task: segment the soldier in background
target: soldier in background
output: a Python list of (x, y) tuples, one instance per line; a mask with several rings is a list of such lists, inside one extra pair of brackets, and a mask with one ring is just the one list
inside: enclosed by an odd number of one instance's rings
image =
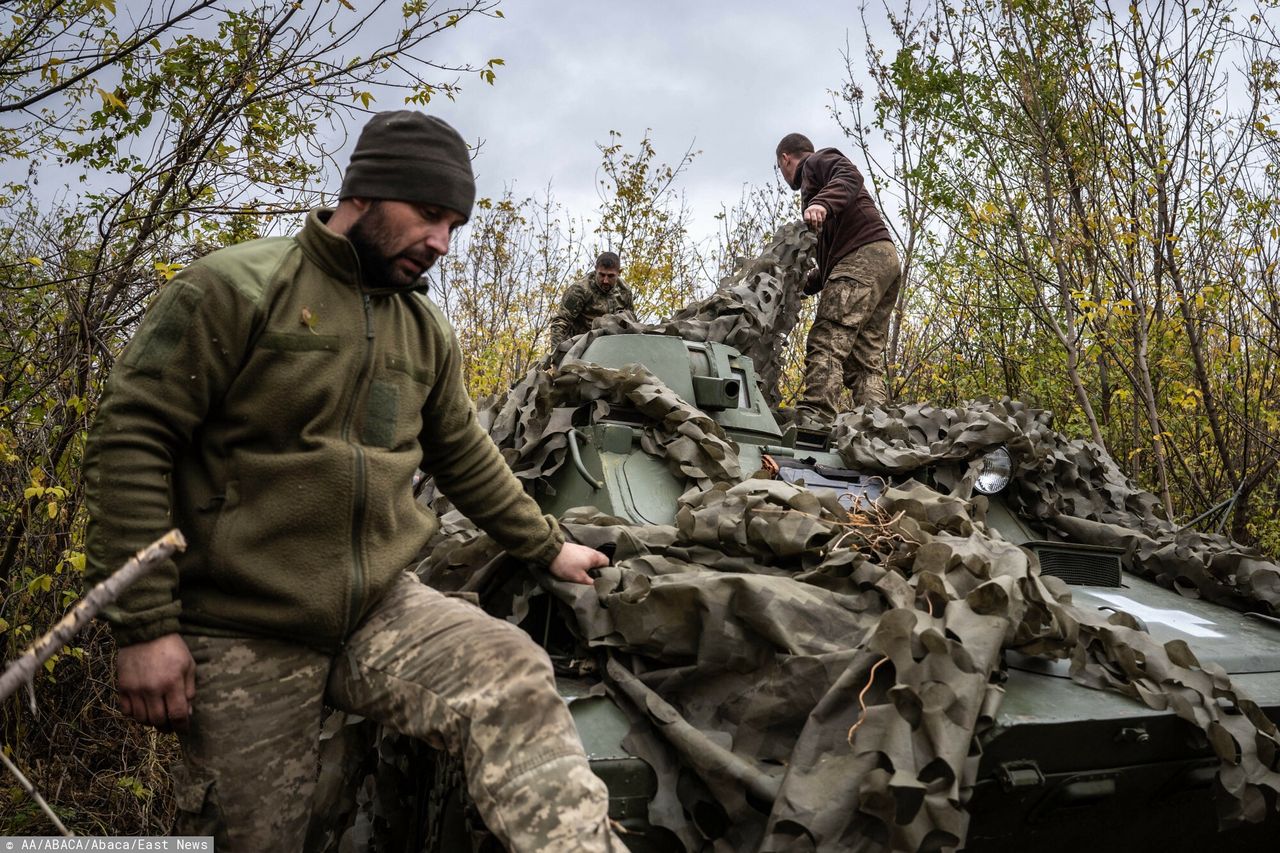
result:
[(801, 192), (804, 221), (818, 233), (816, 270), (812, 271), (805, 294), (821, 292), (816, 316), (807, 339), (803, 396), (797, 407), (797, 423), (803, 427), (828, 427), (836, 414), (841, 386), (851, 389), (854, 405), (881, 405), (887, 401), (882, 365), (890, 317), (897, 301), (900, 285), (900, 262), (890, 234), (856, 166), (834, 147), (815, 152), (812, 142), (799, 133), (785, 135), (776, 148), (776, 163), (790, 187)]
[(140, 722), (179, 733), (184, 761), (174, 772), (178, 834), (214, 836), (218, 851), (302, 851), (316, 781), (321, 719), (326, 703), (461, 755), (470, 792), (488, 827), (510, 851), (621, 851), (607, 819), (607, 788), (591, 771), (546, 654), (521, 629), (422, 584), (405, 568), (438, 528), (440, 522), (416, 504), (408, 485), (415, 470), (427, 471), (453, 503), (513, 555), (539, 565), (559, 580), (590, 584), (588, 569), (608, 564), (606, 555), (566, 540), (554, 520), (541, 514), (479, 423), (463, 383), (459, 345), (445, 317), (426, 296), (426, 272), (449, 248), (450, 234), (470, 216), (476, 191), (466, 144), (452, 126), (419, 112), (403, 111), (374, 115), (356, 143), (335, 210), (313, 210), (298, 235), (255, 240), (216, 251), (187, 267), (162, 290), (111, 374), (86, 453), (88, 583), (93, 584), (174, 524), (192, 547), (136, 583), (105, 611), (117, 643), (117, 684), (122, 711)]
[(588, 331), (595, 320), (604, 315), (633, 310), (633, 300), (631, 291), (620, 278), (620, 260), (617, 254), (607, 251), (598, 255), (594, 272), (573, 283), (565, 293), (558, 311), (551, 324), (551, 349), (555, 350), (562, 341)]

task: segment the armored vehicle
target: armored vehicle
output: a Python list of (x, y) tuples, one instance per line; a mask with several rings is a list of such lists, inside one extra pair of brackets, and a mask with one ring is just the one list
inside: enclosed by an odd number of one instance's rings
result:
[[(1087, 850), (1271, 850), (1280, 836), (1273, 798), (1251, 804), (1257, 822), (1220, 830), (1218, 812), (1233, 768), (1211, 749), (1212, 726), (1198, 728), (1176, 714), (1177, 688), (1163, 687), (1171, 702), (1146, 702), (1076, 683), (1068, 660), (1006, 650), (992, 678), (1003, 683), (997, 708), (973, 734), (975, 771), (967, 801), (968, 826), (959, 839), (965, 850), (1072, 851)], [(973, 463), (975, 493), (985, 496), (985, 522), (994, 537), (1030, 552), (1055, 590), (1068, 588), (1075, 607), (1104, 617), (1121, 610), (1137, 630), (1171, 649), (1189, 648), (1204, 668), (1222, 674), (1272, 722), (1280, 718), (1280, 623), (1273, 617), (1242, 613), (1184, 595), (1128, 571), (1129, 554), (1122, 548), (1076, 542), (1023, 516), (1003, 493), (1024, 465), (1016, 447), (991, 447)], [(929, 484), (933, 475), (928, 464), (907, 475), (857, 471), (832, 447), (832, 435), (781, 427), (762, 390), (753, 361), (728, 345), (653, 334), (612, 334), (594, 338), (579, 359), (610, 371), (641, 365), (678, 397), (709, 416), (736, 446), (742, 475), (773, 478), (857, 512), (911, 478)], [(670, 767), (654, 767), (633, 747), (645, 722), (615, 700), (628, 691), (619, 683), (604, 691), (600, 664), (573, 623), (572, 606), (552, 595), (529, 595), (529, 582), (511, 579), (505, 596), (491, 585), (482, 597), (519, 623), (550, 653), (593, 767), (610, 788), (611, 812), (632, 851), (678, 851), (694, 845), (651, 819), (651, 806)], [(567, 430), (566, 462), (534, 487), (541, 506), (560, 518), (593, 507), (603, 518), (664, 529), (676, 523), (682, 495), (690, 487), (654, 449), (645, 429), (652, 418), (623, 403), (601, 408)], [(470, 812), (456, 770), (439, 770), (431, 798), (434, 842), (441, 851), (483, 846), (484, 830)], [(680, 783), (678, 797), (704, 848), (733, 849), (734, 828), (729, 818)], [(763, 822), (778, 791), (743, 771), (744, 794)], [(1150, 694), (1162, 690), (1155, 682), (1127, 679), (1113, 667), (1112, 676)], [(955, 838), (919, 839), (919, 849), (949, 849)], [(869, 835), (867, 850), (904, 843)], [(712, 618), (706, 613), (688, 613), (688, 619)], [(788, 770), (778, 765), (774, 780)]]

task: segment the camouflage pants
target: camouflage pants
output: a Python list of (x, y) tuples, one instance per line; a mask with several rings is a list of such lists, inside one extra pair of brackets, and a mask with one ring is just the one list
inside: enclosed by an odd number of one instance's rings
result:
[(806, 416), (828, 422), (834, 418), (842, 386), (853, 391), (853, 404), (884, 404), (886, 397), (881, 360), (886, 345), (889, 320), (897, 301), (900, 287), (900, 261), (891, 241), (879, 241), (861, 247), (840, 260), (832, 269), (821, 292), (815, 319), (806, 342), (805, 389), (797, 408), (801, 419)]
[(462, 756), (470, 792), (489, 829), (512, 851), (585, 851), (624, 850), (607, 823), (607, 790), (590, 769), (566, 705), (556, 692), (550, 660), (518, 627), (491, 617), (469, 603), (440, 594), (407, 573), (334, 657), (295, 644), (263, 639), (186, 636), (197, 667), (197, 691), (189, 733), (181, 738), (185, 764), (175, 770), (179, 834), (215, 836), (218, 853), (302, 850), (316, 781), (321, 717), (324, 704), (376, 720), (406, 735), (423, 738)]

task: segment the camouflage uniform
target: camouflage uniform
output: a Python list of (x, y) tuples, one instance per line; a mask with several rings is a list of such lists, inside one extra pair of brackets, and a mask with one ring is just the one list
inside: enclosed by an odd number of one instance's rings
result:
[(887, 400), (880, 359), (885, 349), (889, 320), (897, 301), (900, 287), (900, 266), (896, 251), (891, 241), (878, 241), (857, 249), (834, 266), (821, 293), (815, 319), (806, 342), (805, 389), (799, 407), (826, 421), (833, 420), (842, 386), (852, 391), (855, 404), (882, 404)]
[(563, 340), (587, 332), (598, 317), (623, 311), (633, 311), (633, 299), (631, 291), (620, 279), (607, 291), (600, 287), (594, 272), (571, 284), (565, 293), (558, 311), (551, 324), (551, 347), (553, 351)]
[(469, 790), (487, 826), (509, 850), (584, 851), (624, 850), (608, 825), (606, 788), (588, 766), (567, 708), (557, 694), (549, 659), (518, 628), (488, 616), (475, 606), (432, 590), (407, 572), (335, 656), (278, 640), (186, 635), (197, 669), (197, 695), (189, 734), (182, 736), (185, 764), (175, 771), (179, 834), (215, 836), (218, 851), (302, 850), (315, 786), (321, 713), (326, 704), (376, 721), (464, 756)]

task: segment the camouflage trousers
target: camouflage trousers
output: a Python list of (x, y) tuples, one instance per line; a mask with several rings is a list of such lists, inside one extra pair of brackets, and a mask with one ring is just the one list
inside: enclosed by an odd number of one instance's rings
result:
[(316, 782), (321, 719), (324, 704), (373, 719), (406, 735), (423, 738), (463, 757), (469, 791), (489, 829), (511, 851), (624, 851), (608, 824), (606, 787), (590, 770), (566, 704), (557, 694), (549, 658), (518, 627), (491, 617), (474, 605), (440, 594), (406, 573), (349, 639), (343, 651), (333, 657), (295, 644), (276, 640), (185, 636), (197, 666), (197, 690), (188, 734), (181, 737), (184, 764), (175, 770), (179, 835), (214, 835), (218, 851), (302, 851)]
[(803, 396), (797, 407), (798, 417), (830, 422), (835, 416), (842, 386), (852, 390), (854, 405), (885, 403), (886, 395), (881, 360), (886, 346), (889, 321), (897, 301), (900, 287), (900, 262), (892, 241), (879, 241), (861, 247), (840, 260), (830, 271), (820, 296), (816, 315), (807, 339)]

